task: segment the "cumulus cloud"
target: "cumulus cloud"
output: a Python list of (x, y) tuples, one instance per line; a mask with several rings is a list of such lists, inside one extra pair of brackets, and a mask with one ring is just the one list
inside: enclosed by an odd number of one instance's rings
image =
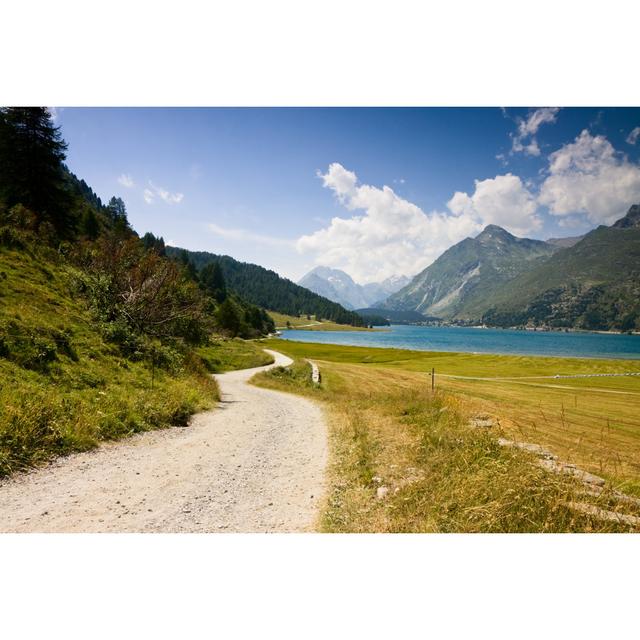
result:
[(518, 176), (509, 173), (493, 178), (475, 182), (475, 191), (471, 196), (463, 192), (456, 192), (446, 206), (456, 215), (466, 215), (487, 224), (495, 224), (503, 227), (517, 235), (523, 235), (539, 229), (542, 225), (542, 221), (537, 214), (538, 206), (534, 197)]
[(626, 139), (626, 142), (631, 145), (635, 145), (640, 137), (640, 126), (638, 126), (631, 130)]
[(557, 114), (560, 109), (556, 107), (544, 107), (531, 112), (527, 118), (518, 120), (518, 128), (516, 133), (512, 135), (512, 148), (511, 153), (517, 153), (521, 152), (527, 155), (536, 156), (540, 156), (540, 149), (535, 135), (543, 124), (555, 122)]
[[(532, 207), (529, 193), (516, 176), (499, 176), (492, 180), (477, 182), (475, 194), (456, 193), (449, 204), (450, 212), (425, 212), (415, 204), (399, 196), (389, 186), (377, 187), (359, 183), (356, 174), (337, 163), (332, 163), (325, 174), (319, 174), (324, 186), (332, 191), (340, 203), (350, 212), (360, 212), (348, 218), (334, 217), (327, 227), (298, 239), (296, 245), (299, 252), (314, 254), (316, 263), (347, 270), (359, 283), (379, 281), (393, 275), (414, 275), (434, 261), (444, 250), (468, 236), (475, 236), (489, 222), (504, 223), (507, 200), (517, 206), (525, 206), (533, 217), (536, 203)], [(495, 207), (490, 206), (493, 192)], [(506, 226), (515, 230), (511, 223)], [(487, 217), (487, 211), (493, 212)]]
[(164, 188), (156, 185), (151, 181), (149, 181), (149, 188), (145, 188), (143, 192), (143, 198), (148, 204), (152, 204), (158, 198), (159, 198), (168, 204), (178, 204), (183, 200), (184, 194), (178, 192), (174, 193), (170, 192)]
[(132, 178), (129, 174), (121, 174), (118, 178), (118, 183), (123, 186), (127, 188), (131, 188), (135, 186), (135, 184)]
[(540, 188), (539, 202), (547, 206), (551, 215), (564, 216), (583, 214), (594, 224), (610, 224), (625, 214), (631, 204), (640, 201), (640, 166), (631, 162), (623, 155), (615, 151), (610, 142), (602, 135), (592, 136), (588, 130), (583, 130), (573, 142), (565, 145), (549, 156), (548, 174)]

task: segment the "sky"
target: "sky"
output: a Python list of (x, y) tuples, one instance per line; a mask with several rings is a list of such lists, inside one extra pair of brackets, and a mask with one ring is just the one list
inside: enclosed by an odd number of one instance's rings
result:
[(68, 146), (67, 165), (79, 178), (83, 178), (105, 202), (115, 194), (125, 201), (131, 226), (141, 235), (150, 230), (171, 245), (228, 255), (264, 266), (296, 281), (317, 264), (343, 269), (359, 283), (377, 282), (393, 275), (416, 275), (455, 242), (477, 235), (487, 224), (498, 224), (518, 236), (543, 239), (578, 235), (623, 216), (631, 204), (640, 202), (640, 108), (69, 108), (50, 108)]

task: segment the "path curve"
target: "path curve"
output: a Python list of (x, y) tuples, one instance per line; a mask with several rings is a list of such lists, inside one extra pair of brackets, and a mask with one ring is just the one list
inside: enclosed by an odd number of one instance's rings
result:
[(0, 532), (288, 532), (313, 530), (323, 489), (327, 450), (326, 426), (320, 408), (309, 400), (281, 392), (255, 387), (246, 383), (257, 372), (276, 366), (287, 366), (293, 361), (282, 354), (268, 350), (275, 360), (272, 365), (216, 375), (223, 399), (217, 408), (196, 415), (187, 428), (178, 427), (144, 433), (119, 442), (105, 444), (96, 450), (61, 458), (42, 468), (13, 477), (0, 483)]

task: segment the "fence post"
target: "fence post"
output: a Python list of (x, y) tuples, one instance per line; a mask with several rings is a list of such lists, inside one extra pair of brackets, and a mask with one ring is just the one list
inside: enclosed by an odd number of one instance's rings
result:
[(435, 368), (432, 368), (431, 377), (431, 389), (432, 393), (434, 393), (435, 387)]

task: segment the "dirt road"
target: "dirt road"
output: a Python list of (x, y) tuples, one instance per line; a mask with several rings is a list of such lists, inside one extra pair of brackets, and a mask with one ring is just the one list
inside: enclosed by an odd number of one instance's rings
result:
[[(322, 493), (327, 451), (325, 423), (319, 407), (305, 399), (248, 385), (247, 380), (268, 366), (216, 375), (222, 394), (222, 401), (216, 409), (196, 415), (189, 426), (150, 432), (120, 442), (107, 444), (94, 451), (62, 458), (43, 468), (0, 482), (0, 532), (280, 532), (313, 530)], [(291, 359), (270, 350), (276, 361), (272, 366), (291, 364)]]

